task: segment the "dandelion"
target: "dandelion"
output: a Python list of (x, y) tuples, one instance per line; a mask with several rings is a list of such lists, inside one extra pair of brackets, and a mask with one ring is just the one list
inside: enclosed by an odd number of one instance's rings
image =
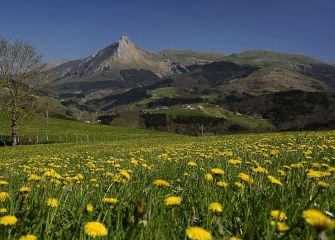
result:
[(332, 175), (331, 174), (330, 172), (326, 172), (313, 170), (312, 169), (308, 171), (307, 176), (309, 178), (320, 178), (328, 176)]
[(241, 240), (241, 239), (235, 236), (231, 237), (230, 236), (229, 240)]
[(167, 181), (162, 179), (158, 179), (154, 181), (153, 184), (157, 186), (170, 186), (170, 183)]
[(0, 208), (0, 213), (6, 213), (7, 211), (7, 209), (5, 208)]
[(20, 240), (37, 240), (38, 239), (35, 235), (27, 234), (29, 235), (22, 236), (18, 239)]
[(89, 236), (89, 237), (93, 237), (93, 238), (106, 236), (108, 234), (108, 230), (106, 228), (102, 223), (96, 221), (94, 222), (89, 222), (85, 224), (84, 229), (85, 234)]
[(243, 184), (240, 182), (235, 182), (234, 185), (239, 188), (243, 188)]
[(53, 208), (56, 208), (58, 205), (58, 200), (55, 198), (48, 198), (47, 203), (47, 205)]
[(190, 161), (186, 164), (189, 166), (193, 167), (197, 166), (197, 163), (193, 161)]
[(248, 174), (244, 173), (240, 173), (238, 176), (239, 178), (246, 182), (251, 183), (254, 181), (252, 179)]
[(227, 187), (230, 185), (228, 183), (222, 180), (217, 182), (217, 186), (222, 187)]
[(285, 213), (285, 212), (278, 210), (273, 210), (271, 211), (271, 215), (274, 219), (275, 218), (281, 221), (288, 219), (287, 218), (287, 217)]
[(9, 194), (6, 192), (0, 192), (0, 202), (4, 202), (9, 198)]
[(270, 181), (272, 184), (276, 184), (277, 185), (282, 186), (283, 184), (280, 180), (273, 176), (269, 175), (267, 177)]
[(19, 191), (23, 194), (28, 194), (31, 190), (31, 188), (27, 186), (24, 186), (20, 188)]
[(259, 166), (256, 167), (251, 170), (255, 173), (267, 173), (268, 171), (267, 172), (266, 168)]
[(119, 201), (115, 198), (104, 198), (103, 197), (102, 202), (112, 205), (114, 205)]
[(85, 210), (86, 208), (86, 212), (90, 213), (93, 212), (94, 209), (92, 204), (88, 203), (90, 204), (87, 204)]
[(213, 177), (212, 174), (208, 173), (206, 174), (205, 175), (205, 179), (208, 181), (213, 181)]
[(10, 215), (7, 215), (0, 218), (0, 225), (6, 225), (4, 226), (11, 225), (15, 225), (17, 223), (18, 219), (14, 216)]
[(302, 215), (306, 222), (313, 227), (319, 230), (330, 230), (335, 228), (335, 222), (329, 218), (324, 214), (320, 211), (315, 209), (311, 209), (303, 211)]
[(289, 228), (285, 223), (281, 222), (272, 221), (270, 222), (271, 226), (274, 226), (279, 230), (277, 231), (284, 232), (288, 230), (289, 230)]
[(227, 161), (229, 164), (233, 165), (237, 165), (242, 163), (243, 162), (239, 159), (231, 159)]
[(164, 205), (171, 206), (177, 206), (181, 204), (182, 198), (178, 196), (172, 196), (165, 198), (164, 202), (166, 204)]
[(221, 204), (217, 202), (214, 202), (209, 205), (209, 210), (215, 213), (219, 213), (223, 211), (222, 205)]
[(187, 237), (191, 240), (212, 240), (212, 238), (211, 233), (210, 233), (204, 229), (200, 227), (191, 227), (187, 229), (186, 228), (186, 233)]
[(35, 174), (31, 174), (28, 179), (29, 180), (33, 181), (37, 181), (41, 180), (42, 177), (39, 176)]
[(223, 175), (225, 173), (224, 170), (223, 170), (219, 168), (214, 168), (210, 170), (212, 171), (211, 172), (216, 175)]
[(0, 180), (0, 185), (8, 185), (8, 182), (4, 180)]
[(317, 181), (317, 186), (320, 188), (328, 188), (329, 186), (329, 184), (324, 181), (319, 181), (318, 183)]

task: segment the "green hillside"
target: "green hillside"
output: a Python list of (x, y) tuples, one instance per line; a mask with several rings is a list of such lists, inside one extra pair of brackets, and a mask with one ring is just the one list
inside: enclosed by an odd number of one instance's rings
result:
[[(166, 136), (168, 133), (157, 132), (138, 129), (104, 125), (95, 123), (87, 123), (70, 120), (51, 118), (50, 117), (47, 125), (46, 117), (36, 116), (37, 115), (27, 118), (20, 126), (18, 132), (18, 137), (21, 142), (46, 142), (47, 138), (51, 142), (64, 142), (97, 141), (118, 140), (137, 139), (141, 139)], [(0, 115), (0, 137), (4, 139), (9, 139), (10, 133), (10, 121), (8, 113), (1, 112)]]

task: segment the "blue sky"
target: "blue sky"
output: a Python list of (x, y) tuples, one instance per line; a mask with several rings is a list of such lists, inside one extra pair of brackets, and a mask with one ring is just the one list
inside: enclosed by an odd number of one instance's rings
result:
[(104, 0), (3, 0), (1, 4), (0, 25), (0, 34), (5, 37), (14, 40), (18, 38), (33, 43), (46, 60), (73, 59), (82, 57), (92, 54), (109, 44), (115, 41), (122, 35), (126, 35), (141, 47), (151, 50), (160, 50), (165, 48), (216, 51), (228, 54), (253, 49), (274, 50), (307, 55), (319, 59), (335, 63), (335, 0), (329, 0), (190, 0), (169, 1), (157, 0), (124, 0), (120, 1)]

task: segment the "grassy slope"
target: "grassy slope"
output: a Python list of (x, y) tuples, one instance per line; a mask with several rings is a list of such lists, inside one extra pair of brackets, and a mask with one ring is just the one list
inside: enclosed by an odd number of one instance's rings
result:
[[(21, 125), (17, 134), (26, 140), (30, 137), (34, 142), (38, 136), (40, 142), (46, 140), (46, 135), (48, 132), (49, 141), (60, 142), (65, 141), (67, 135), (67, 141), (87, 141), (87, 134), (90, 141), (95, 140), (136, 139), (159, 137), (167, 135), (167, 133), (156, 132), (138, 129), (129, 128), (88, 123), (84, 123), (76, 121), (60, 119), (49, 118), (49, 124), (47, 129), (45, 117), (37, 116), (28, 117)], [(10, 124), (9, 115), (6, 113), (0, 113), (0, 136), (10, 136)]]

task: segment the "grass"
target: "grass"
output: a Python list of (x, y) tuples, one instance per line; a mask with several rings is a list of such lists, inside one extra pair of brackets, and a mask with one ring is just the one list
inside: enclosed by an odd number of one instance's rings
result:
[[(46, 117), (43, 117), (34, 115), (27, 118), (20, 126), (18, 131), (18, 135), (21, 141), (28, 141), (29, 137), (32, 141), (36, 141), (43, 142), (47, 140), (47, 134), (50, 142), (63, 142), (90, 141), (124, 139), (131, 139), (151, 137), (158, 137), (166, 135), (167, 133), (156, 132), (138, 129), (104, 125), (92, 123), (87, 123), (63, 119), (49, 118), (48, 125), (47, 128)], [(10, 136), (10, 121), (8, 113), (0, 113), (0, 136)]]
[(154, 95), (155, 95), (155, 97), (163, 98), (166, 97), (170, 97), (168, 98), (175, 97), (176, 95), (176, 89), (173, 87), (165, 87), (163, 88), (158, 88), (151, 91), (151, 94)]
[[(306, 132), (234, 135), (196, 138), (168, 135), (159, 139), (151, 138), (89, 143), (74, 143), (9, 147), (2, 148), (0, 158), (0, 192), (8, 193), (8, 197), (2, 197), (0, 203), (0, 239), (18, 239), (25, 234), (32, 234), (40, 239), (92, 239), (84, 229), (87, 223), (97, 221), (103, 224), (108, 231), (108, 235), (96, 239), (187, 239), (185, 230), (197, 225), (212, 234), (212, 239), (228, 239), (234, 236), (243, 239), (315, 239), (319, 236), (335, 239), (335, 232), (329, 229), (334, 223), (330, 216), (322, 215), (329, 223), (315, 216), (313, 220), (325, 229), (322, 233), (306, 222), (301, 213), (309, 209), (315, 209), (332, 214), (335, 212), (335, 161), (335, 130), (323, 132)], [(181, 203), (171, 206), (165, 204), (165, 199), (169, 196), (182, 197)], [(15, 225), (3, 225), (5, 215), (15, 216), (18, 220)], [(222, 211), (214, 212), (208, 208), (213, 201), (222, 205)], [(286, 214), (280, 219), (270, 214), (274, 209)], [(116, 204), (107, 204), (102, 199), (107, 197), (117, 198)], [(169, 186), (158, 186), (153, 183), (158, 179), (166, 180)], [(48, 205), (48, 198), (55, 198), (59, 202), (53, 207)], [(93, 205), (93, 211), (86, 211), (87, 204)], [(26, 192), (19, 191), (22, 186), (30, 187)], [(286, 229), (277, 227), (278, 222)]]

